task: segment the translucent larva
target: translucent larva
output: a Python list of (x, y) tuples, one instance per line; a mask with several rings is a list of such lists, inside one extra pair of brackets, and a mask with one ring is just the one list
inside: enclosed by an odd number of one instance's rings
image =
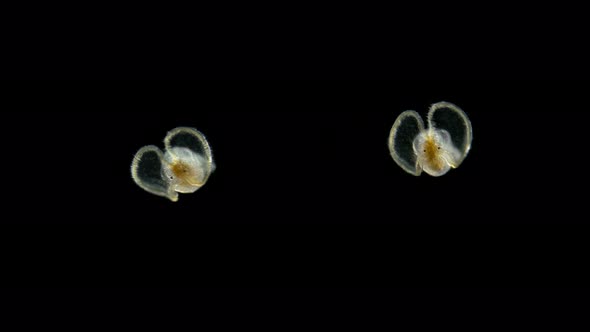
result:
[(417, 176), (423, 171), (432, 176), (441, 176), (447, 173), (450, 169), (458, 167), (463, 161), (471, 148), (472, 134), (472, 129), (470, 121), (466, 114), (457, 106), (447, 102), (440, 102), (432, 105), (428, 113), (427, 120), (428, 128), (425, 128), (423, 120), (416, 111), (405, 111), (397, 118), (391, 130), (388, 143), (391, 155), (397, 164), (408, 173)]
[(131, 168), (132, 177), (139, 186), (150, 193), (168, 198), (173, 201), (178, 201), (178, 193), (193, 193), (204, 185), (215, 168), (210, 147), (204, 135), (194, 128), (179, 127), (170, 131), (165, 138), (165, 152), (161, 151), (157, 146), (151, 145), (141, 148), (134, 157)]

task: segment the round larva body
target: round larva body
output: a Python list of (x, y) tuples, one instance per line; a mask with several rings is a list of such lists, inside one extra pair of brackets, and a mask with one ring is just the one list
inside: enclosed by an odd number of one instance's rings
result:
[(445, 174), (452, 168), (456, 167), (457, 162), (460, 158), (461, 154), (457, 148), (453, 146), (449, 133), (444, 130), (431, 129), (421, 132), (414, 140), (413, 145), (414, 154), (416, 152), (418, 166), (422, 168), (426, 173), (432, 176), (441, 176)]
[(164, 155), (165, 166), (163, 168), (163, 172), (166, 179), (169, 179), (170, 183), (174, 190), (180, 193), (192, 193), (201, 187), (204, 183), (206, 171), (206, 160), (198, 154), (186, 148), (175, 147), (166, 152)]

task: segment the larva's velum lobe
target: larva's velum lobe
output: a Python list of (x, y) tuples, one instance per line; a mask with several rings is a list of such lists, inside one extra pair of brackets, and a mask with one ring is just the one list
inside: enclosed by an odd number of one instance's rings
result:
[(439, 102), (431, 106), (427, 118), (427, 128), (418, 113), (414, 111), (406, 111), (398, 116), (391, 130), (388, 142), (391, 155), (396, 163), (404, 170), (412, 175), (419, 176), (423, 171), (432, 176), (441, 176), (447, 173), (450, 169), (457, 168), (463, 161), (471, 148), (472, 134), (471, 122), (465, 113), (456, 105), (446, 102)]
[(131, 168), (132, 177), (136, 184), (145, 190), (156, 195), (166, 197), (173, 201), (178, 201), (178, 193), (193, 193), (204, 185), (215, 168), (210, 147), (204, 135), (194, 128), (179, 127), (170, 131), (164, 139), (165, 147), (165, 153), (153, 145), (145, 146), (137, 152), (133, 160)]

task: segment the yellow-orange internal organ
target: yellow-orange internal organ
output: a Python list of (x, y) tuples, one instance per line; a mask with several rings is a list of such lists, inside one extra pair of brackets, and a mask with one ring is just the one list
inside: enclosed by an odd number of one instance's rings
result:
[(192, 166), (185, 163), (181, 161), (177, 161), (177, 162), (171, 165), (171, 169), (178, 181), (184, 184), (191, 185), (200, 185), (197, 174), (198, 174), (198, 170), (194, 169)]
[(423, 155), (422, 160), (426, 163), (433, 169), (439, 172), (443, 170), (446, 162), (441, 156), (441, 150), (440, 152), (441, 147), (437, 145), (437, 144), (432, 136), (428, 136), (425, 141), (423, 145)]

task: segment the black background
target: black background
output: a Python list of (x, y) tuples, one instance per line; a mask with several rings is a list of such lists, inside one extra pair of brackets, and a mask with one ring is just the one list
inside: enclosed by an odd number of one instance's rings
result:
[[(1, 227), (4, 285), (11, 287), (392, 287), (586, 287), (588, 278), (584, 268), (588, 253), (586, 205), (586, 99), (589, 83), (576, 81), (429, 81), (249, 81), (37, 82), (6, 84), (2, 93), (5, 189)], [(447, 100), (463, 108), (472, 121), (474, 136), (472, 149), (462, 166), (440, 178), (409, 176), (389, 156), (387, 137), (395, 119), (403, 110), (412, 109), (425, 116), (430, 104)], [(218, 168), (205, 186), (192, 195), (182, 194), (176, 204), (141, 190), (131, 179), (129, 167), (135, 151), (149, 143), (162, 147), (166, 131), (178, 126), (193, 126), (207, 135)]]
[[(210, 319), (219, 330), (232, 323), (243, 329), (254, 323), (272, 325), (274, 331), (298, 324), (329, 329), (337, 322), (368, 331), (385, 317), (387, 327), (408, 320), (412, 327), (468, 325), (470, 331), (493, 325), (528, 327), (534, 322), (560, 330), (587, 311), (587, 296), (577, 288), (587, 286), (588, 236), (586, 204), (587, 81), (542, 80), (552, 78), (588, 78), (584, 10), (558, 4), (526, 6), (494, 4), (456, 7), (447, 2), (416, 9), (336, 6), (290, 6), (288, 10), (248, 3), (243, 7), (222, 3), (220, 10), (158, 6), (152, 14), (150, 6), (60, 6), (54, 3), (9, 11), (3, 26), (1, 78), (31, 79), (268, 78), (331, 78), (442, 79), (434, 81), (175, 82), (171, 81), (113, 82), (3, 82), (0, 87), (0, 136), (3, 142), (0, 240), (0, 297), (10, 310), (0, 312), (0, 326), (15, 315), (20, 328), (31, 322), (47, 326), (74, 322), (77, 331), (101, 324), (131, 329), (160, 321), (164, 331), (187, 317), (192, 327)], [(397, 114), (409, 108), (425, 114), (429, 104), (443, 100), (458, 104), (471, 118), (474, 129), (473, 149), (461, 167), (440, 178), (407, 176), (391, 159), (385, 141)], [(160, 144), (166, 132), (175, 126), (193, 126), (207, 134), (219, 168), (204, 188), (173, 203), (144, 192), (132, 182), (128, 168), (135, 151), (146, 144)], [(505, 80), (455, 81), (450, 78)], [(326, 322), (309, 324), (304, 318)], [(129, 322), (112, 324), (108, 318)], [(48, 292), (37, 287), (60, 288)]]

